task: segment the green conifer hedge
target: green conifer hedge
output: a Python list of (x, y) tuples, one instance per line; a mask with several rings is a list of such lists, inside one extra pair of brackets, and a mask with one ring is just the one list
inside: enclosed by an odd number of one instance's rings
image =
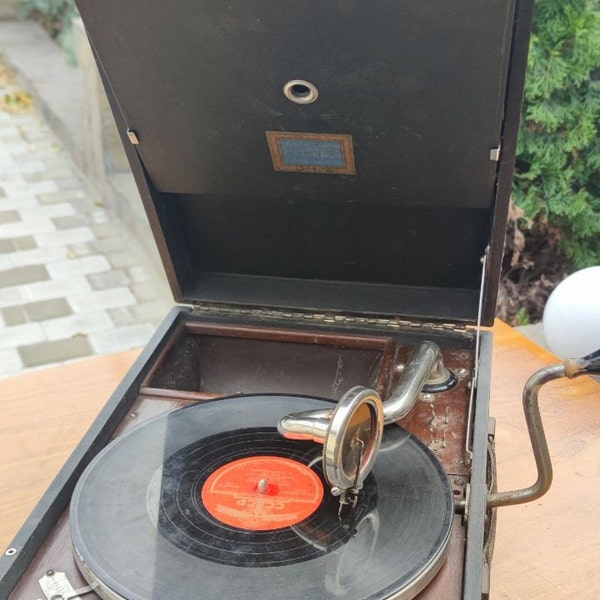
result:
[(600, 264), (600, 0), (537, 0), (530, 51), (513, 194), (514, 203), (523, 210), (530, 231), (549, 231), (560, 236), (559, 245), (575, 269)]

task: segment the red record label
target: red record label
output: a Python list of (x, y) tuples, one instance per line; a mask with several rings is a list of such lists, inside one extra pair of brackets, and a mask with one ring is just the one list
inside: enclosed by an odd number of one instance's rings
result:
[(223, 466), (210, 475), (203, 486), (201, 494), (202, 502), (212, 516), (225, 524), (243, 529), (258, 531), (266, 531), (291, 526), (309, 517), (320, 506), (323, 496), (323, 486), (317, 474), (305, 465), (290, 459), (272, 456), (255, 456), (234, 461)]

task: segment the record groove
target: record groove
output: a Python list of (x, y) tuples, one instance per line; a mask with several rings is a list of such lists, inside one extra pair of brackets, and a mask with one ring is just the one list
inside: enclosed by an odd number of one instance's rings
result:
[[(320, 458), (321, 447), (315, 443), (285, 440), (275, 429), (253, 428), (230, 431), (214, 435), (185, 447), (165, 461), (159, 481), (154, 480), (151, 485), (160, 485), (160, 505), (158, 517), (158, 529), (165, 538), (179, 548), (199, 558), (231, 566), (272, 567), (305, 561), (333, 550), (348, 540), (355, 532), (354, 521), (359, 521), (376, 506), (376, 485), (373, 478), (367, 481), (354, 511), (343, 511), (342, 520), (338, 519), (339, 500), (330, 494), (323, 477)], [(296, 525), (268, 531), (255, 531), (232, 527), (215, 519), (201, 502), (201, 488), (210, 475), (228, 462), (250, 456), (263, 456), (289, 458), (312, 467), (318, 475), (325, 490), (321, 504), (313, 514)]]
[[(330, 509), (338, 502), (325, 490), (322, 505), (308, 518), (294, 526), (268, 531), (250, 531), (225, 525), (206, 512), (200, 499), (201, 480), (226, 460), (257, 452), (278, 453), (309, 465), (322, 450), (317, 444), (278, 439), (275, 429), (278, 419), (291, 412), (331, 408), (329, 401), (297, 396), (260, 395), (231, 398), (193, 405), (147, 421), (107, 446), (89, 465), (77, 485), (72, 498), (70, 518), (74, 551), (82, 572), (103, 598), (134, 600), (189, 600), (205, 597), (246, 599), (265, 598), (295, 600), (307, 598), (356, 600), (411, 599), (434, 577), (446, 554), (453, 520), (453, 495), (448, 479), (436, 458), (418, 440), (397, 426), (387, 426), (376, 464), (359, 499), (359, 508), (351, 522), (332, 523)], [(190, 477), (183, 477), (191, 462)], [(207, 534), (197, 537), (197, 529)]]

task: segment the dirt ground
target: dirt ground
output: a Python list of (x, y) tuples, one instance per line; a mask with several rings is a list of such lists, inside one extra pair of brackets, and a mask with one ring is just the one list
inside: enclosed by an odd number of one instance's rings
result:
[(519, 227), (519, 220), (523, 218), (523, 213), (513, 205), (510, 210), (505, 245), (497, 308), (497, 316), (512, 326), (537, 323), (542, 319), (544, 307), (551, 292), (567, 275), (568, 262), (558, 249), (558, 235), (549, 224), (537, 224), (526, 230)]

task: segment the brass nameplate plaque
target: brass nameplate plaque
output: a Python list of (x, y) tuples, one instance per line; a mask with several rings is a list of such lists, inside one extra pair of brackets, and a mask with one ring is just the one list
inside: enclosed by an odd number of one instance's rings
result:
[(351, 135), (268, 131), (266, 134), (275, 171), (354, 175), (356, 172), (352, 139)]

